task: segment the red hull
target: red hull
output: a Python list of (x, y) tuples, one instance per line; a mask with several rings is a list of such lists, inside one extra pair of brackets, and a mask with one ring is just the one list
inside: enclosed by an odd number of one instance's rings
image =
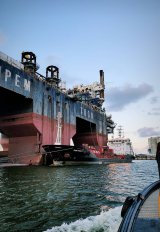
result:
[[(41, 163), (42, 155), (41, 156), (42, 149), (42, 145), (49, 144), (55, 144), (56, 140), (57, 132), (57, 120), (51, 120), (50, 118), (33, 113), (27, 113), (23, 114), (15, 115), (3, 117), (0, 118), (0, 129), (3, 133), (8, 135), (9, 140), (8, 147), (8, 155), (10, 160), (15, 163), (23, 163), (27, 164), (31, 163), (37, 165)], [(106, 140), (106, 136), (102, 135), (97, 135), (97, 133), (84, 133), (76, 134), (76, 126), (71, 124), (63, 123), (62, 126), (62, 145), (70, 145), (70, 141), (73, 137), (74, 144), (84, 144), (100, 146), (106, 145), (107, 141)]]

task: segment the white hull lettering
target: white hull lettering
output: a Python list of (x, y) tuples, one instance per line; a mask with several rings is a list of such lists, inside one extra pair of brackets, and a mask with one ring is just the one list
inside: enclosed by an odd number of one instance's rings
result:
[[(30, 92), (31, 83), (30, 80), (24, 78), (20, 78), (22, 77), (17, 74), (13, 75), (12, 75), (11, 71), (7, 69), (5, 69), (4, 76), (4, 78), (5, 82), (9, 82), (8, 81), (12, 79), (10, 78), (14, 78), (13, 80), (16, 87), (21, 88), (22, 88), (26, 91)], [(0, 65), (0, 78), (2, 78), (3, 77), (2, 72), (2, 68)]]
[(11, 77), (11, 73), (10, 70), (6, 69), (5, 72), (5, 82), (6, 82), (9, 80), (7, 79)]
[(83, 107), (80, 107), (81, 110), (80, 115), (83, 116), (87, 117), (88, 119), (92, 119), (93, 121), (93, 112), (89, 111), (88, 109), (88, 112), (86, 108), (85, 110)]
[(20, 87), (20, 79), (19, 81), (20, 76), (16, 74), (15, 77), (15, 85), (16, 87)]
[(24, 79), (24, 88), (25, 90), (30, 92), (30, 81), (26, 79)]

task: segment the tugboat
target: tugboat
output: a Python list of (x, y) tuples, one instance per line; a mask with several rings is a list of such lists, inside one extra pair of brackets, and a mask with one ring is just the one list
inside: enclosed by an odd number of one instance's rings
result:
[(110, 147), (94, 147), (86, 145), (80, 146), (59, 145), (43, 145), (43, 148), (45, 152), (43, 153), (44, 159), (44, 165), (51, 166), (58, 166), (71, 165), (92, 164), (100, 164), (121, 163), (128, 163), (132, 162), (132, 158), (129, 156), (125, 156), (117, 155), (112, 152), (114, 151), (108, 148)]

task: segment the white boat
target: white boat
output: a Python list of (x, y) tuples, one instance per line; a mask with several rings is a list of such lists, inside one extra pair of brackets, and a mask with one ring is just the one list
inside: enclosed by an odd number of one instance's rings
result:
[(124, 138), (124, 134), (122, 137), (122, 126), (120, 126), (117, 128), (118, 132), (118, 136), (116, 138), (112, 137), (113, 138), (109, 139), (107, 144), (111, 150), (112, 148), (114, 152), (114, 153), (118, 155), (125, 155), (123, 156), (129, 155), (134, 156), (134, 154), (132, 144), (130, 139), (125, 137)]

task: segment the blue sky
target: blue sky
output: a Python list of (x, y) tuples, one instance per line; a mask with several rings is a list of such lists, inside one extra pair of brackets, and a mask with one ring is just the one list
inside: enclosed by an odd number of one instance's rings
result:
[(148, 147), (148, 137), (155, 136), (160, 136), (160, 32), (160, 0), (51, 0), (16, 0), (12, 1), (8, 0), (0, 0), (0, 50), (15, 59), (20, 60), (22, 51), (33, 51), (37, 57), (37, 61), (40, 65), (40, 73), (45, 74), (45, 67), (52, 64), (59, 66), (61, 79), (66, 82), (68, 88), (78, 84), (89, 84), (99, 80), (99, 70), (103, 68), (105, 75), (105, 81), (106, 89), (105, 93), (106, 99), (105, 106), (108, 114), (112, 114), (113, 120), (119, 125), (123, 126), (126, 137), (131, 137), (135, 152), (146, 152)]

